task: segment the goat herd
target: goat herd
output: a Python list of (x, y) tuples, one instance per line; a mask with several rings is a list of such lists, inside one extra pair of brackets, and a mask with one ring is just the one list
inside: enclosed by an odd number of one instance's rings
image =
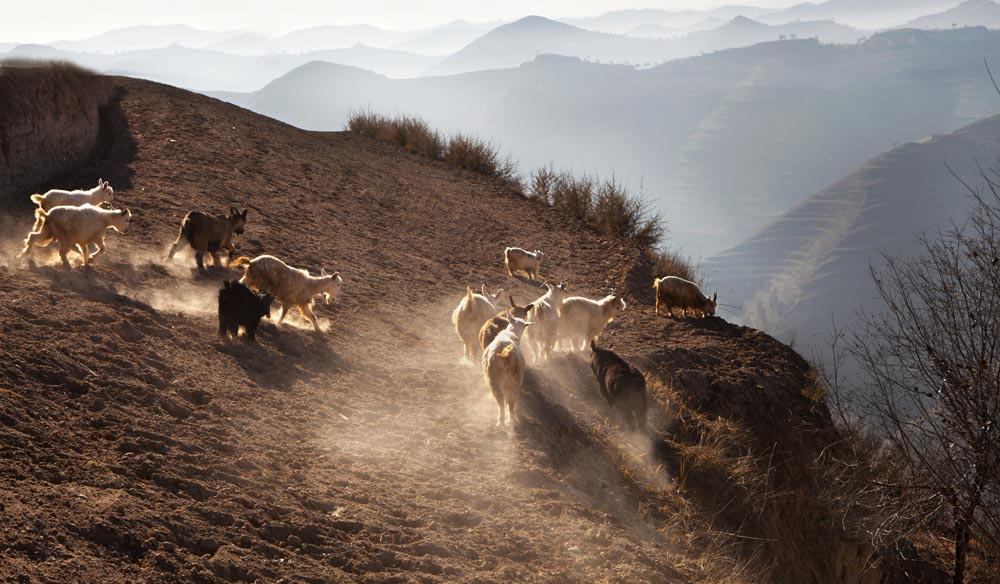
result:
[[(570, 348), (584, 350), (589, 342), (592, 353), (591, 365), (603, 397), (619, 414), (627, 426), (635, 430), (645, 429), (647, 402), (645, 380), (641, 372), (611, 350), (598, 347), (596, 341), (607, 325), (626, 308), (624, 300), (613, 293), (600, 300), (566, 296), (566, 283), (552, 284), (544, 282), (546, 293), (526, 306), (518, 306), (513, 297), (509, 297), (510, 309), (498, 310), (497, 305), (503, 293), (502, 288), (491, 294), (484, 283), (478, 295), (470, 286), (452, 315), (452, 321), (465, 347), (465, 357), (474, 363), (481, 360), (485, 381), (498, 406), (498, 425), (503, 426), (508, 416), (515, 420), (515, 410), (526, 369), (526, 360), (520, 348), (520, 340), (525, 337), (536, 362), (548, 359), (557, 344), (566, 343)], [(657, 315), (663, 309), (672, 316), (675, 312), (685, 317), (689, 311), (699, 316), (715, 315), (717, 297), (706, 298), (694, 283), (674, 276), (654, 280)], [(509, 247), (503, 252), (508, 276), (520, 271), (536, 282), (544, 252)]]
[[(627, 307), (623, 299), (613, 294), (599, 300), (566, 296), (566, 284), (543, 284), (547, 291), (532, 303), (519, 307), (510, 296), (511, 309), (497, 309), (503, 290), (490, 294), (484, 283), (478, 294), (469, 287), (451, 317), (465, 348), (465, 358), (474, 363), (481, 361), (486, 384), (499, 406), (498, 426), (505, 423), (508, 412), (512, 422), (527, 364), (519, 344), (525, 336), (535, 361), (547, 360), (559, 342), (584, 351), (589, 341), (593, 367), (602, 395), (629, 427), (638, 430), (646, 426), (646, 393), (644, 376), (614, 352), (597, 346), (596, 341), (607, 325)], [(245, 268), (240, 281), (224, 281), (218, 295), (219, 337), (237, 337), (240, 326), (245, 329), (245, 339), (252, 342), (261, 317), (270, 317), (270, 305), (275, 301), (281, 304), (279, 325), (293, 306), (320, 331), (311, 305), (321, 295), (327, 303), (339, 293), (342, 281), (338, 273), (313, 276), (270, 255), (235, 258), (234, 238), (243, 233), (248, 211), (231, 208), (227, 214), (215, 216), (192, 210), (183, 218), (178, 236), (168, 252), (167, 262), (186, 244), (194, 249), (198, 269), (205, 272), (204, 255), (210, 254), (215, 266), (221, 266), (219, 252), (227, 250), (229, 266)], [(46, 246), (57, 240), (62, 263), (69, 268), (68, 251), (80, 252), (85, 266), (106, 251), (104, 240), (108, 228), (125, 234), (131, 219), (131, 210), (113, 207), (113, 188), (102, 179), (90, 190), (54, 190), (30, 196), (37, 205), (34, 225), (25, 241), (21, 256), (27, 255), (33, 245)], [(707, 298), (694, 283), (674, 276), (655, 279), (656, 314), (714, 316), (717, 297)], [(520, 272), (537, 282), (544, 253), (509, 247), (503, 252), (508, 275)], [(90, 244), (98, 248), (91, 256)]]

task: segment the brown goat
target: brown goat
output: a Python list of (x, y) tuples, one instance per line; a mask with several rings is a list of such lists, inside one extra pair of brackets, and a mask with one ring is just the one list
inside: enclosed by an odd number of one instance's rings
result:
[(655, 279), (653, 285), (656, 297), (655, 311), (658, 316), (663, 310), (671, 317), (678, 315), (683, 318), (690, 312), (699, 317), (714, 316), (717, 308), (717, 292), (712, 298), (708, 298), (695, 283), (675, 276), (669, 276)]
[(220, 250), (224, 249), (228, 251), (227, 261), (231, 262), (235, 254), (236, 249), (233, 243), (234, 236), (243, 234), (247, 216), (247, 209), (239, 210), (232, 206), (228, 215), (213, 216), (197, 211), (191, 211), (183, 219), (178, 237), (169, 251), (166, 261), (170, 261), (186, 241), (195, 251), (196, 262), (200, 271), (204, 272), (203, 257), (205, 253), (211, 254), (215, 267), (221, 266), (219, 255)]
[(495, 339), (498, 334), (509, 326), (511, 317), (522, 319), (526, 319), (528, 312), (533, 306), (532, 304), (522, 307), (518, 306), (510, 295), (509, 300), (511, 308), (506, 310), (495, 316), (485, 323), (480, 330), (479, 335), (479, 341), (483, 351)]

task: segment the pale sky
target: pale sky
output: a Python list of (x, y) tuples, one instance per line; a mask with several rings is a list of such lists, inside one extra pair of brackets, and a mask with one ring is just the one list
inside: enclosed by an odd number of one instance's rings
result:
[[(627, 2), (612, 0), (440, 0), (429, 2), (406, 0), (40, 0), (0, 0), (0, 42), (49, 42), (57, 40), (79, 40), (116, 28), (141, 24), (184, 24), (210, 30), (246, 29), (269, 34), (281, 34), (295, 29), (326, 24), (350, 24), (367, 23), (386, 28), (409, 29), (429, 27), (459, 18), (478, 22), (517, 18), (534, 13), (552, 18), (596, 15), (607, 11), (629, 8), (706, 9), (725, 4), (736, 4), (737, 0), (635, 0)], [(794, 4), (794, 0), (745, 0), (743, 4), (778, 8)]]

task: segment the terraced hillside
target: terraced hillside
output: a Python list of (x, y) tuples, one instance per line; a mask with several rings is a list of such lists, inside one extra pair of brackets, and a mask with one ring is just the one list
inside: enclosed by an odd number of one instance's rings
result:
[(971, 197), (962, 182), (981, 189), (977, 164), (989, 169), (999, 150), (1000, 117), (992, 116), (951, 133), (900, 146), (867, 162), (855, 172), (802, 202), (750, 239), (710, 259), (712, 278), (731, 307), (726, 313), (787, 340), (796, 338), (805, 354), (826, 354), (833, 327), (854, 326), (859, 310), (871, 315), (883, 309), (869, 268), (884, 266), (882, 253), (897, 255), (920, 254), (918, 235), (964, 222)]

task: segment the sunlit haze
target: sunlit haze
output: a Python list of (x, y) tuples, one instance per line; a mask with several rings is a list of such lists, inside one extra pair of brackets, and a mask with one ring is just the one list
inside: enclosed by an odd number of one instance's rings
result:
[[(458, 19), (480, 22), (517, 18), (529, 14), (536, 14), (552, 18), (588, 16), (610, 11), (637, 7), (635, 3), (594, 0), (561, 0), (496, 2), (480, 0), (447, 0), (430, 3), (404, 0), (385, 0), (358, 2), (314, 0), (289, 0), (281, 2), (266, 0), (97, 0), (89, 2), (74, 0), (46, 0), (38, 2), (24, 2), (20, 0), (2, 0), (3, 15), (0, 19), (0, 42), (45, 42), (83, 39), (116, 28), (138, 25), (184, 24), (205, 29), (243, 29), (270, 34), (281, 34), (295, 29), (326, 24), (370, 24), (386, 28), (407, 29), (431, 26)], [(645, 7), (667, 9), (707, 9), (734, 2), (706, 2), (698, 0), (650, 0)], [(786, 0), (756, 0), (754, 6), (779, 8), (793, 4)]]

